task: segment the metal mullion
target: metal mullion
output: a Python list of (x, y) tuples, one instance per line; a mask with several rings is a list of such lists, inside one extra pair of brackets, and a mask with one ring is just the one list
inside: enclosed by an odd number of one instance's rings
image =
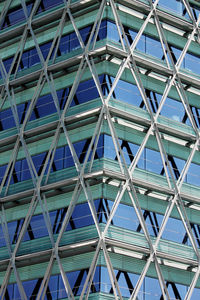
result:
[[(46, 185), (48, 181), (50, 173), (54, 158), (58, 143), (60, 135), (60, 127), (59, 124), (56, 130), (56, 134), (55, 132), (54, 138), (52, 142), (45, 161), (40, 177), (40, 184), (42, 180), (43, 179), (46, 168), (46, 167), (49, 161), (49, 166), (48, 169), (46, 176), (45, 182), (45, 186)], [(49, 160), (50, 156), (51, 156), (50, 163)]]
[[(47, 57), (47, 61), (49, 61), (54, 47), (55, 47), (55, 51), (52, 59), (52, 62), (55, 63), (56, 56), (62, 35), (64, 27), (66, 15), (66, 9), (64, 9), (63, 12), (60, 22), (58, 26), (58, 28), (54, 38), (52, 42), (52, 44)], [(56, 43), (56, 48), (55, 46)]]
[(18, 271), (16, 267), (15, 262), (13, 266), (15, 276), (16, 278), (17, 283), (19, 291), (21, 298), (21, 300), (28, 300), (28, 299), (25, 292), (20, 278), (19, 275)]
[(163, 299), (167, 299), (170, 300), (170, 298), (168, 290), (163, 277), (158, 261), (156, 256), (156, 254), (154, 258), (156, 273), (157, 271), (160, 287), (162, 292), (163, 298)]
[[(83, 299), (87, 300), (89, 296), (90, 290), (90, 289), (94, 275), (96, 266), (97, 266), (98, 259), (100, 250), (102, 243), (102, 239), (99, 239), (92, 262), (90, 265), (88, 273), (82, 290), (79, 300), (83, 300)], [(86, 294), (84, 298), (84, 296), (86, 288), (87, 288)], [(88, 289), (87, 287), (88, 284)]]
[(56, 92), (56, 88), (55, 87), (52, 73), (50, 71), (49, 77), (47, 74), (47, 80), (50, 90), (51, 94), (53, 98), (54, 103), (58, 114), (59, 118), (61, 117), (61, 111), (59, 105), (58, 97)]
[(161, 150), (161, 140), (157, 137), (159, 137), (159, 133), (156, 122), (157, 121), (157, 117), (156, 120), (150, 108), (149, 102), (147, 99), (145, 91), (140, 77), (138, 71), (137, 67), (133, 58), (132, 57), (133, 69), (130, 67), (132, 74), (136, 82), (138, 89), (139, 89), (142, 96), (142, 98), (147, 108), (149, 114), (151, 118), (152, 123), (151, 123), (153, 126), (152, 130), (154, 129), (159, 148), (162, 161), (166, 176), (169, 187), (170, 189), (171, 187), (171, 185), (168, 173), (162, 151)]
[(44, 212), (46, 217), (45, 220), (46, 225), (48, 232), (51, 242), (53, 248), (55, 245), (53, 234), (51, 223), (50, 219), (49, 212), (46, 199), (45, 193), (42, 193), (42, 196), (44, 204), (42, 202), (41, 195), (39, 199), (40, 203), (43, 213), (44, 215)]
[[(128, 189), (129, 196), (133, 205), (142, 228), (145, 236), (149, 245), (151, 253), (155, 253), (155, 249), (153, 246), (148, 230), (146, 226), (146, 223), (143, 216), (139, 203), (135, 189), (135, 188), (132, 182), (130, 180), (130, 188), (131, 188), (133, 192), (135, 197), (135, 202), (130, 190)], [(167, 287), (164, 281), (160, 267), (158, 263), (156, 255), (154, 256), (154, 260), (156, 267), (156, 271), (158, 275), (159, 281), (163, 295), (164, 298), (166, 293), (169, 300), (170, 298), (168, 292)], [(165, 291), (165, 294), (164, 292), (162, 291)], [(164, 290), (163, 289), (164, 286)]]
[(38, 80), (37, 85), (35, 89), (35, 91), (31, 100), (27, 113), (26, 113), (24, 121), (21, 128), (21, 131), (24, 131), (27, 124), (31, 116), (33, 109), (44, 86), (46, 80), (47, 79), (43, 78), (43, 73), (40, 73), (40, 76)]
[(67, 142), (70, 149), (70, 151), (72, 155), (75, 165), (77, 172), (80, 173), (80, 163), (75, 150), (73, 145), (71, 141), (68, 133), (65, 127), (64, 121), (61, 118), (61, 122), (65, 137)]
[(44, 300), (45, 295), (48, 284), (50, 277), (54, 262), (54, 254), (52, 253), (51, 257), (48, 264), (46, 271), (41, 284), (39, 290), (37, 294), (36, 300)]
[(150, 256), (147, 261), (142, 271), (142, 273), (141, 273), (136, 285), (135, 286), (135, 287), (130, 297), (129, 296), (129, 300), (136, 300), (137, 298), (137, 296), (143, 281), (145, 277), (151, 263), (153, 259), (154, 253), (151, 253)]
[(0, 15), (0, 27), (1, 27), (4, 21), (5, 17), (6, 16), (10, 6), (12, 2), (12, 0), (6, 0), (4, 6)]
[[(167, 168), (165, 163), (166, 163), (167, 156), (165, 157), (164, 157), (162, 149), (162, 142), (159, 131), (156, 124), (155, 123), (154, 129), (155, 127), (155, 133), (157, 141), (159, 148), (159, 150), (161, 157), (163, 165), (167, 180), (168, 184), (170, 189), (172, 189), (172, 188), (168, 172)], [(169, 162), (167, 162), (167, 165), (169, 165)]]
[(33, 7), (32, 8), (31, 15), (30, 13), (29, 19), (30, 23), (32, 21), (33, 17), (35, 14), (41, 1), (42, 0), (35, 0), (34, 3)]
[(6, 246), (10, 257), (10, 259), (15, 276), (19, 289), (20, 294), (22, 298), (22, 300), (27, 300), (27, 298), (22, 285), (18, 272), (16, 268), (15, 261), (15, 255), (16, 254), (12, 253), (11, 245), (9, 237), (9, 235), (6, 218), (4, 207), (5, 206), (1, 205), (2, 218), (4, 226), (2, 226), (3, 229), (6, 242)]
[[(127, 189), (135, 210), (138, 218), (140, 222), (144, 232), (147, 240), (152, 251), (153, 249), (153, 248), (150, 237), (147, 230), (143, 216), (141, 210), (134, 187), (131, 181), (131, 178), (130, 171), (127, 166), (126, 163), (123, 153), (122, 149), (121, 149), (115, 129), (113, 124), (112, 121), (109, 125), (112, 132), (115, 140), (116, 140), (116, 145), (119, 149), (125, 167), (127, 178), (128, 176), (128, 180), (130, 183), (131, 187), (134, 192), (135, 197), (137, 200), (137, 205), (135, 205), (135, 203), (130, 192), (127, 185)], [(109, 217), (107, 221), (107, 223), (103, 234), (104, 237), (108, 229), (110, 223), (112, 219)], [(120, 201), (119, 201), (117, 205), (115, 205), (115, 212), (116, 210)], [(114, 213), (112, 210), (110, 214), (110, 215), (114, 215)], [(109, 110), (108, 112), (108, 117), (109, 115)], [(138, 212), (139, 209), (139, 214)], [(117, 197), (116, 198), (117, 200)]]
[(14, 91), (12, 87), (11, 90), (12, 96), (11, 96), (9, 88), (7, 86), (7, 91), (9, 100), (11, 105), (11, 109), (14, 117), (16, 127), (18, 131), (19, 134), (20, 128), (19, 118), (18, 115), (17, 108), (14, 95)]
[(179, 201), (180, 202), (176, 201), (176, 206), (182, 221), (185, 228), (188, 236), (190, 240), (194, 251), (197, 257), (199, 264), (200, 262), (200, 256), (199, 252), (198, 247), (196, 244), (194, 237), (192, 233), (191, 226), (186, 213), (185, 210), (184, 206), (182, 202), (182, 200), (179, 196)]
[(188, 0), (183, 0), (183, 2), (185, 6), (189, 16), (191, 19), (193, 23), (193, 26), (196, 28), (197, 32), (199, 38), (200, 36), (200, 34), (198, 25), (196, 24), (196, 20), (194, 18), (193, 14), (191, 10), (191, 8), (189, 4)]
[(3, 282), (0, 288), (0, 295), (1, 299), (4, 299), (8, 283), (12, 270), (12, 263), (10, 259), (6, 272), (6, 273), (4, 277)]
[[(104, 241), (102, 241), (102, 246), (105, 259), (107, 267), (107, 268), (111, 283), (115, 297), (115, 299), (118, 299), (118, 296), (119, 294), (119, 298), (121, 299), (119, 300), (123, 300), (119, 286), (115, 275), (114, 272), (111, 261), (106, 248)], [(118, 294), (117, 296), (117, 291), (118, 293)]]
[(63, 118), (64, 119), (66, 112), (70, 105), (73, 99), (74, 95), (75, 94), (79, 84), (82, 76), (84, 72), (86, 65), (87, 65), (85, 61), (83, 56), (80, 63), (75, 77), (74, 80), (73, 84), (71, 89), (67, 100), (64, 108), (62, 114), (61, 118)]
[(2, 88), (2, 93), (1, 94), (3, 93), (5, 95), (1, 95), (0, 99), (1, 99), (0, 106), (0, 110), (1, 110), (5, 102), (7, 97), (8, 97), (6, 93), (5, 92), (4, 93)]
[(85, 46), (83, 42), (82, 38), (76, 25), (74, 21), (74, 19), (68, 6), (67, 8), (67, 12), (69, 16), (71, 22), (77, 36), (81, 47), (84, 51), (85, 47)]
[[(152, 243), (148, 230), (146, 226), (146, 223), (143, 216), (139, 203), (135, 189), (131, 181), (131, 188), (134, 193), (135, 198), (135, 202), (130, 190), (128, 188), (128, 193), (132, 203), (135, 210), (141, 226), (144, 232), (144, 234), (146, 238), (150, 248), (151, 254), (156, 254), (155, 251), (156, 251)], [(165, 298), (165, 294), (167, 295), (167, 299), (170, 299), (168, 292), (167, 287), (163, 278), (161, 270), (159, 265), (157, 259), (156, 255), (154, 255), (154, 260), (156, 268), (156, 271), (158, 275), (159, 282), (162, 292), (164, 298)], [(142, 284), (143, 279), (140, 279)], [(139, 293), (136, 293), (135, 297), (137, 297), (137, 294)], [(144, 279), (146, 272), (143, 277)], [(147, 273), (148, 269), (148, 267), (146, 271)]]
[(10, 259), (12, 256), (12, 252), (10, 242), (9, 234), (6, 218), (4, 207), (3, 203), (1, 206), (0, 217), (1, 222), (2, 226), (3, 234), (6, 242), (6, 246)]
[[(6, 72), (2, 59), (0, 59), (0, 70), (2, 74), (3, 81), (4, 81), (6, 91), (9, 101), (11, 105), (11, 109), (13, 114), (16, 126), (19, 132), (19, 123), (17, 111), (16, 104), (14, 103), (13, 105), (13, 100), (10, 94), (9, 85), (9, 73)], [(13, 87), (12, 89), (12, 96), (14, 96)]]
[[(40, 193), (40, 190), (37, 186), (36, 190), (37, 198), (39, 202), (42, 209), (42, 213), (44, 218), (45, 224), (48, 231), (49, 236), (52, 246), (53, 248), (55, 244), (55, 242), (54, 241), (52, 229), (49, 216), (48, 212), (48, 208), (44, 205), (43, 205)], [(44, 199), (44, 196), (43, 197)]]
[(38, 201), (36, 197), (36, 196), (35, 192), (31, 200), (29, 208), (24, 221), (18, 238), (14, 249), (12, 254), (16, 256), (16, 254), (19, 248), (25, 233), (26, 233), (28, 227), (30, 223), (32, 217), (34, 213), (37, 206)]
[(93, 218), (99, 237), (100, 239), (102, 236), (102, 235), (98, 220), (96, 211), (95, 206), (94, 204), (92, 195), (89, 184), (87, 181), (85, 185), (84, 179), (80, 180), (82, 185), (83, 190), (85, 194), (86, 198), (87, 201)]
[[(187, 232), (191, 242), (194, 250), (198, 258), (200, 259), (200, 257), (198, 251), (197, 246), (193, 237), (191, 228), (190, 223), (187, 217), (187, 215), (184, 208), (182, 200), (180, 196), (180, 190), (185, 176), (190, 165), (196, 150), (197, 143), (198, 141), (195, 143), (195, 147), (192, 150), (185, 165), (184, 169), (181, 174), (182, 177), (178, 185), (177, 184), (176, 182), (168, 160), (167, 155), (163, 146), (161, 140), (160, 141), (163, 153), (164, 153), (172, 179), (174, 186), (176, 195), (174, 199), (172, 200), (173, 206), (176, 204), (178, 210), (186, 231)], [(184, 218), (182, 215), (181, 208), (180, 210), (179, 203), (177, 202), (177, 198), (179, 198), (181, 207), (183, 211), (184, 215)], [(163, 233), (164, 228), (162, 228), (162, 223), (160, 229), (158, 236), (159, 236), (161, 230)], [(158, 132), (158, 136), (160, 140), (160, 136)]]
[(178, 76), (177, 75), (178, 85), (175, 81), (175, 86), (182, 102), (184, 106), (186, 112), (188, 116), (194, 130), (198, 138), (199, 136), (199, 131), (194, 120), (194, 118), (186, 95), (181, 82)]
[[(40, 62), (43, 68), (43, 73), (44, 71), (45, 76), (47, 76), (47, 64), (44, 59), (43, 55), (41, 51), (38, 43), (34, 32), (32, 28), (31, 23), (28, 23), (28, 29), (29, 29), (35, 45), (37, 51), (38, 57), (39, 55)], [(27, 20), (28, 22), (28, 19)]]
[(36, 188), (36, 181), (38, 178), (38, 176), (34, 165), (28, 150), (27, 147), (27, 146), (23, 137), (22, 135), (20, 138), (20, 139), (22, 146), (24, 150), (28, 165), (29, 169), (32, 179), (34, 185)]
[[(178, 74), (179, 67), (177, 68), (173, 60), (168, 44), (163, 31), (162, 27), (160, 23), (157, 15), (155, 11), (156, 28), (157, 27), (158, 32), (160, 32), (160, 40), (161, 38), (163, 39), (172, 63), (173, 68), (176, 75), (177, 80), (178, 80), (180, 88), (182, 92), (181, 94), (178, 88), (178, 86), (174, 80), (173, 81), (176, 87), (177, 91), (184, 106), (191, 122), (196, 133), (198, 132), (198, 128), (197, 130), (196, 125), (192, 116), (190, 107), (185, 94), (180, 80)], [(185, 101), (184, 102), (183, 97), (182, 94), (183, 94), (185, 99)], [(186, 105), (185, 103), (186, 101)]]
[(125, 38), (125, 35), (124, 34), (121, 35), (120, 28), (122, 29), (123, 28), (121, 22), (119, 24), (119, 19), (118, 15), (116, 11), (116, 8), (113, 2), (113, 0), (110, 0), (110, 3), (113, 14), (115, 19), (115, 23), (117, 28), (118, 34), (119, 35), (123, 50), (126, 52), (126, 48), (124, 44), (122, 36), (123, 35)]
[(198, 267), (193, 277), (192, 281), (186, 294), (184, 300), (190, 300), (195, 287), (197, 282), (199, 278), (200, 272), (200, 264), (199, 262)]
[[(126, 162), (124, 158), (124, 156), (122, 157), (123, 163), (122, 163), (119, 153), (119, 151), (122, 156), (122, 151), (120, 145), (118, 141), (117, 135), (113, 127), (114, 127), (113, 123), (112, 122), (108, 107), (106, 107), (107, 112), (106, 110), (107, 119), (109, 127), (111, 134), (112, 139), (114, 146), (116, 154), (120, 168), (122, 174), (124, 174), (124, 167), (126, 168)], [(116, 141), (117, 139), (117, 143)], [(124, 163), (124, 166), (123, 165)]]
[(19, 146), (20, 140), (19, 136), (18, 136), (11, 156), (9, 162), (7, 166), (6, 171), (4, 175), (3, 179), (0, 186), (0, 193), (1, 195), (2, 191), (3, 188), (7, 177), (11, 166), (12, 164), (12, 168), (10, 172), (8, 183), (7, 185), (9, 185), (9, 184), (11, 177), (12, 172), (14, 167), (14, 165), (16, 161), (17, 155), (19, 150)]
[[(96, 19), (91, 32), (88, 42), (86, 46), (87, 50), (90, 44), (91, 43), (91, 50), (93, 51), (95, 48), (95, 46), (98, 35), (101, 23), (106, 4), (106, 0), (102, 0), (101, 3), (100, 7), (98, 11)], [(92, 36), (93, 36), (95, 28), (96, 28), (95, 34), (92, 43), (91, 42)], [(97, 29), (96, 27), (97, 25)]]
[[(93, 143), (94, 145), (92, 153), (91, 158), (89, 165), (89, 172), (91, 172), (93, 163), (94, 161), (95, 154), (97, 147), (99, 139), (101, 132), (101, 130), (103, 122), (104, 107), (102, 107), (101, 112), (100, 112), (98, 121), (96, 125), (96, 127), (89, 146), (86, 155), (81, 171), (81, 174), (83, 174), (85, 167), (89, 157), (90, 153), (92, 149), (92, 148)], [(96, 137), (95, 144), (94, 142), (95, 136)]]
[(14, 57), (13, 58), (12, 63), (9, 70), (8, 75), (9, 78), (11, 74), (11, 73), (16, 62), (16, 58), (17, 58), (19, 53), (20, 53), (16, 68), (14, 75), (14, 78), (16, 78), (17, 71), (19, 66), (20, 62), (23, 52), (27, 37), (28, 32), (27, 28), (27, 24), (24, 29), (24, 31), (19, 43), (19, 45), (16, 52), (15, 53)]
[[(155, 23), (157, 30), (160, 40), (164, 56), (167, 63), (167, 66), (169, 70), (171, 69), (170, 65), (165, 49), (164, 45), (166, 46), (167, 41), (166, 40), (161, 27), (160, 24), (159, 19), (156, 13), (156, 11), (154, 11), (154, 17)], [(170, 53), (169, 56), (170, 56), (170, 60), (173, 61), (173, 59), (171, 57), (171, 52), (169, 50), (168, 43), (166, 48), (168, 53)], [(164, 35), (164, 39), (163, 41), (163, 37)]]
[[(179, 70), (180, 66), (185, 55), (191, 43), (195, 33), (196, 29), (195, 27), (190, 35), (189, 39), (187, 41), (181, 54), (177, 61), (176, 66), (177, 66), (177, 70)], [(198, 26), (200, 21), (200, 15), (199, 13), (198, 19), (196, 23), (196, 26)]]
[[(105, 229), (106, 231), (109, 225), (109, 220), (111, 220), (112, 219), (117, 208), (118, 204), (121, 200), (126, 190), (130, 180), (132, 179), (128, 178), (125, 182), (120, 188), (115, 199), (115, 201), (112, 207), (109, 218), (106, 225)], [(148, 131), (143, 141), (140, 146), (140, 147), (137, 152), (133, 161), (129, 167), (128, 170), (130, 172), (130, 176), (132, 176), (132, 174), (136, 166), (142, 152), (148, 139), (152, 129), (153, 125), (152, 124)]]
[(55, 245), (55, 249), (57, 249), (59, 245), (60, 241), (65, 230), (67, 225), (68, 225), (70, 218), (73, 212), (74, 208), (75, 207), (80, 196), (80, 195), (82, 188), (80, 184), (80, 180), (79, 182), (78, 180), (74, 190), (71, 200), (69, 205), (64, 219), (62, 223), (62, 226), (58, 235)]
[(177, 181), (177, 185), (179, 186), (179, 189), (181, 189), (182, 184), (184, 180), (184, 176), (185, 177), (187, 172), (189, 168), (193, 158), (197, 149), (197, 147), (199, 144), (199, 139), (197, 139), (195, 143), (193, 149), (192, 147), (192, 151), (191, 151), (187, 161), (186, 162), (182, 171)]
[(96, 71), (95, 65), (93, 61), (93, 59), (91, 59), (91, 64), (89, 59), (88, 56), (87, 56), (85, 57), (91, 73), (97, 89), (103, 105), (106, 105), (105, 101), (101, 87), (99, 80), (98, 75)]
[[(142, 25), (133, 42), (130, 48), (131, 52), (122, 62), (120, 66), (114, 81), (109, 93), (105, 101), (106, 105), (108, 103), (111, 96), (123, 72), (126, 67), (139, 40), (153, 13), (153, 11), (150, 11), (147, 17)], [(154, 6), (156, 6), (159, 0), (156, 0), (154, 4)]]
[(61, 275), (65, 288), (66, 291), (69, 299), (71, 300), (75, 300), (72, 290), (67, 277), (64, 270), (61, 262), (58, 253), (54, 254), (56, 255), (56, 257), (60, 271)]

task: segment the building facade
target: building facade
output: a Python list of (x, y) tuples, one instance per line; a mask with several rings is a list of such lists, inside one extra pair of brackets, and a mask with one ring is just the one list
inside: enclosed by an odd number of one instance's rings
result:
[(0, 0), (0, 230), (0, 299), (6, 300), (73, 299), (128, 299), (132, 300), (191, 299), (196, 300), (200, 298), (200, 165), (199, 138), (200, 116), (200, 2), (196, 0), (67, 0)]

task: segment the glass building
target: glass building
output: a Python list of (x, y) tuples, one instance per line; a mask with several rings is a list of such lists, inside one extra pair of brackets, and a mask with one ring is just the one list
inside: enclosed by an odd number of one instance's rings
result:
[(28, 0), (0, 0), (0, 231), (0, 300), (51, 300), (66, 299), (97, 300), (128, 299), (133, 300), (200, 299), (200, 143), (200, 0), (195, 0)]

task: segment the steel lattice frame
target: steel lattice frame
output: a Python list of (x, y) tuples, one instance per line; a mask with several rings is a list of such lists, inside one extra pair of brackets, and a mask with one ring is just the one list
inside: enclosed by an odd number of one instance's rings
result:
[[(200, 257), (198, 248), (181, 195), (181, 190), (183, 182), (196, 152), (199, 148), (199, 130), (196, 125), (180, 76), (180, 67), (195, 35), (200, 40), (199, 24), (200, 16), (195, 20), (188, 0), (182, 0), (191, 19), (193, 28), (188, 37), (185, 45), (178, 60), (175, 64), (157, 11), (159, 0), (149, 2), (149, 12), (134, 40), (130, 46), (119, 16), (118, 1), (112, 0), (102, 0), (86, 46), (85, 46), (73, 15), (72, 9), (74, 4), (69, 0), (64, 0), (64, 6), (57, 30), (45, 61), (32, 26), (32, 21), (41, 0), (36, 0), (29, 17), (25, 1), (21, 0), (26, 21), (19, 45), (8, 73), (7, 73), (2, 59), (0, 59), (0, 69), (4, 83), (1, 92), (1, 107), (5, 101), (9, 101), (15, 121), (17, 132), (17, 137), (0, 188), (1, 195), (5, 186), (7, 186), (3, 197), (7, 196), (14, 167), (19, 151), (23, 149), (28, 165), (34, 186), (34, 190), (27, 214), (14, 249), (11, 248), (5, 211), (3, 201), (1, 205), (0, 218), (10, 259), (3, 282), (0, 289), (0, 296), (3, 300), (12, 270), (13, 269), (20, 294), (21, 299), (27, 299), (16, 265), (16, 255), (37, 206), (41, 207), (51, 243), (51, 256), (36, 299), (44, 299), (54, 263), (58, 264), (64, 285), (69, 299), (75, 299), (63, 267), (59, 252), (59, 247), (61, 239), (82, 191), (88, 203), (98, 234), (98, 243), (79, 299), (88, 299), (100, 251), (103, 251), (115, 299), (123, 299), (110, 257), (105, 238), (111, 223), (123, 196), (127, 193), (134, 208), (149, 247), (149, 254), (145, 266), (129, 299), (137, 299), (140, 288), (151, 264), (155, 264), (156, 271), (162, 293), (164, 299), (170, 299), (167, 286), (160, 265), (160, 261), (157, 252), (160, 240), (172, 211), (176, 207), (192, 245), (197, 261), (197, 269), (184, 299), (190, 299), (200, 274)], [(158, 145), (171, 196), (156, 240), (152, 242), (136, 192), (136, 187), (132, 179), (138, 162), (149, 139), (154, 134)], [(144, 102), (151, 121), (145, 136), (130, 166), (127, 165), (119, 140), (109, 103), (113, 93), (126, 67), (130, 70)], [(89, 163), (91, 171), (102, 126), (105, 119), (108, 125), (116, 153), (122, 177), (126, 179), (121, 182), (104, 230), (100, 228), (89, 181), (86, 177), (88, 171), (85, 166)], [(61, 132), (63, 132), (73, 158), (77, 172), (77, 180), (73, 195), (56, 242), (54, 238), (45, 196), (41, 189), (42, 183), (46, 172), (45, 184), (47, 184), (51, 168)], [(163, 139), (159, 129), (157, 120), (172, 86), (176, 88), (196, 136), (188, 158), (178, 180), (176, 180), (163, 143)], [(93, 135), (83, 164), (80, 163), (70, 136), (65, 124), (65, 117), (86, 68), (90, 70), (101, 100), (101, 108)], [(141, 79), (141, 74), (136, 60), (135, 49), (149, 22), (153, 22), (156, 27), (170, 75), (156, 113), (153, 113)], [(41, 174), (38, 175), (26, 143), (26, 128), (35, 105), (45, 83), (47, 83), (55, 105), (59, 119), (50, 148), (46, 157)], [(108, 95), (104, 96), (98, 77), (93, 54), (101, 21), (106, 6), (110, 6), (113, 14), (124, 54), (124, 58), (118, 66), (118, 71)], [(70, 20), (82, 48), (82, 53), (78, 70), (67, 101), (63, 110), (60, 110), (52, 72), (49, 69), (48, 64), (53, 52), (53, 64), (56, 60), (56, 55), (66, 19)], [(34, 42), (42, 68), (37, 80), (37, 85), (25, 118), (22, 125), (20, 125), (15, 98), (15, 93), (10, 81), (16, 79), (21, 58), (28, 35)], [(0, 23), (2, 24), (12, 1), (6, 1), (0, 16)], [(92, 158), (89, 162), (89, 157), (92, 151)]]

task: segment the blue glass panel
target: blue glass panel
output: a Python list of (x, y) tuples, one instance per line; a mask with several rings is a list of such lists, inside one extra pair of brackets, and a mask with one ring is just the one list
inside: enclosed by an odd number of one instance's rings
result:
[(169, 10), (174, 13), (176, 13), (181, 16), (185, 15), (185, 17), (189, 17), (188, 16), (184, 11), (185, 7), (182, 3), (181, 0), (167, 0), (169, 1), (163, 0), (159, 0), (158, 6), (163, 7), (163, 8)]
[(1, 126), (2, 126), (1, 130), (5, 130), (10, 128), (15, 127), (15, 122), (12, 112), (11, 108), (8, 109), (0, 112), (0, 116)]
[(146, 36), (144, 35), (142, 35), (139, 40), (137, 44), (136, 45), (136, 50), (137, 50), (141, 51), (145, 53), (146, 51)]
[(31, 175), (28, 164), (26, 159), (24, 159), (20, 162), (22, 162), (21, 169), (21, 181), (23, 181), (28, 180), (32, 178)]
[(183, 242), (184, 234), (185, 236), (186, 231), (183, 224), (181, 220), (178, 220), (173, 218), (169, 218), (165, 229), (163, 233), (162, 238), (165, 239), (176, 242), (181, 243)]
[(72, 33), (71, 33), (69, 37), (70, 43), (70, 51), (75, 50), (79, 48), (80, 48), (80, 44), (77, 36), (75, 32), (74, 32)]
[(29, 63), (28, 67), (30, 67), (39, 63), (40, 63), (40, 59), (38, 54), (36, 48), (32, 48), (34, 49), (28, 50), (29, 58)]
[(66, 168), (74, 166), (74, 162), (69, 148), (67, 145), (65, 148), (64, 164), (64, 168)]
[(33, 280), (25, 281), (21, 284), (23, 284), (23, 287), (28, 299), (31, 299), (31, 296), (36, 285), (38, 280), (36, 279)]
[(22, 172), (21, 168), (22, 170), (22, 161), (17, 161), (15, 164), (11, 179), (10, 183), (12, 183), (10, 184), (16, 183), (21, 181)]
[[(87, 226), (94, 224), (93, 218), (92, 218), (90, 209), (88, 203), (76, 206), (76, 208), (73, 212), (72, 217), (75, 228), (79, 228)], [(69, 224), (67, 228), (67, 230), (71, 230), (71, 225)]]
[(45, 223), (43, 215), (35, 215), (37, 216), (33, 216), (30, 223), (31, 225), (32, 230), (34, 235), (34, 238), (38, 238), (43, 237), (48, 235), (48, 231), (46, 226)]
[(162, 47), (160, 42), (152, 38), (146, 36), (146, 53), (159, 58), (161, 59), (163, 56), (163, 52)]
[(67, 298), (67, 295), (63, 281), (61, 276), (59, 276), (59, 280), (58, 291), (58, 299), (62, 299)]
[(90, 79), (90, 80), (80, 83), (78, 87), (75, 95), (72, 101), (71, 106), (72, 106), (84, 103), (91, 100), (99, 97), (99, 94), (93, 79)]
[(18, 105), (17, 108), (18, 116), (20, 125), (21, 124), (22, 124), (25, 118), (25, 116), (29, 106), (29, 102), (26, 102), (26, 103)]
[(64, 147), (56, 149), (54, 159), (53, 168), (55, 168), (55, 171), (60, 170), (64, 168)]
[(5, 166), (0, 166), (0, 184), (2, 181), (7, 167), (7, 165), (3, 165)]
[(167, 97), (161, 111), (161, 115), (165, 116), (175, 121), (182, 122), (185, 112), (183, 105), (181, 102), (177, 101)]
[(6, 70), (7, 74), (8, 73), (12, 63), (13, 59), (13, 57), (3, 60), (4, 66)]
[(39, 175), (40, 175), (43, 168), (44, 163), (46, 155), (47, 155), (47, 152), (43, 152), (45, 153), (42, 153), (38, 155), (33, 156), (32, 159), (33, 162), (36, 170), (38, 174)]
[(192, 55), (188, 53), (186, 53), (185, 58), (185, 68), (195, 73), (200, 74), (200, 66), (199, 57)]
[(43, 96), (39, 98), (33, 111), (31, 116), (31, 120), (37, 118), (41, 118), (47, 115), (52, 114), (56, 112), (56, 108), (51, 94), (49, 94), (44, 96)]
[(98, 39), (96, 40), (100, 39), (99, 40), (105, 39), (107, 36), (107, 24), (110, 22), (106, 20), (103, 20), (101, 23), (98, 35)]
[(6, 246), (5, 238), (4, 237), (3, 230), (1, 224), (0, 225), (0, 247), (2, 247)]
[(40, 49), (43, 55), (45, 61), (47, 57), (50, 49), (51, 45), (52, 42), (48, 42), (42, 45), (40, 45)]
[(192, 162), (187, 173), (186, 180), (187, 178), (187, 183), (194, 184), (192, 185), (200, 186), (200, 165), (197, 165), (193, 163)]
[(113, 22), (108, 22), (107, 25), (107, 38), (110, 40), (114, 41), (118, 43), (120, 42), (120, 38), (117, 30), (116, 24), (112, 23)]
[(9, 13), (9, 17), (10, 25), (13, 25), (25, 19), (25, 16), (22, 8), (20, 8), (16, 11), (14, 11)]
[(68, 53), (70, 50), (70, 35), (66, 35), (62, 37), (61, 38), (59, 46), (59, 49), (57, 54), (59, 57), (59, 55)]
[(154, 173), (160, 174), (160, 173), (162, 169), (162, 165), (163, 167), (161, 156), (159, 152), (149, 149), (146, 148), (146, 170), (150, 171), (151, 172), (156, 172)]
[(53, 275), (55, 276), (51, 276), (49, 280), (48, 289), (47, 287), (46, 295), (44, 299), (49, 300), (49, 299), (54, 300), (60, 299), (58, 298), (59, 288), (58, 290), (59, 284), (59, 277), (61, 276), (57, 275)]
[(80, 34), (82, 38), (84, 44), (86, 45), (89, 39), (89, 38), (91, 31), (92, 27), (90, 24), (90, 26), (83, 28), (80, 30)]
[[(66, 102), (67, 101), (70, 89), (69, 88), (65, 88), (63, 89), (62, 89), (58, 91), (57, 90), (57, 95), (60, 106), (60, 109), (63, 110), (65, 106)], [(71, 106), (73, 106), (72, 104)]]

